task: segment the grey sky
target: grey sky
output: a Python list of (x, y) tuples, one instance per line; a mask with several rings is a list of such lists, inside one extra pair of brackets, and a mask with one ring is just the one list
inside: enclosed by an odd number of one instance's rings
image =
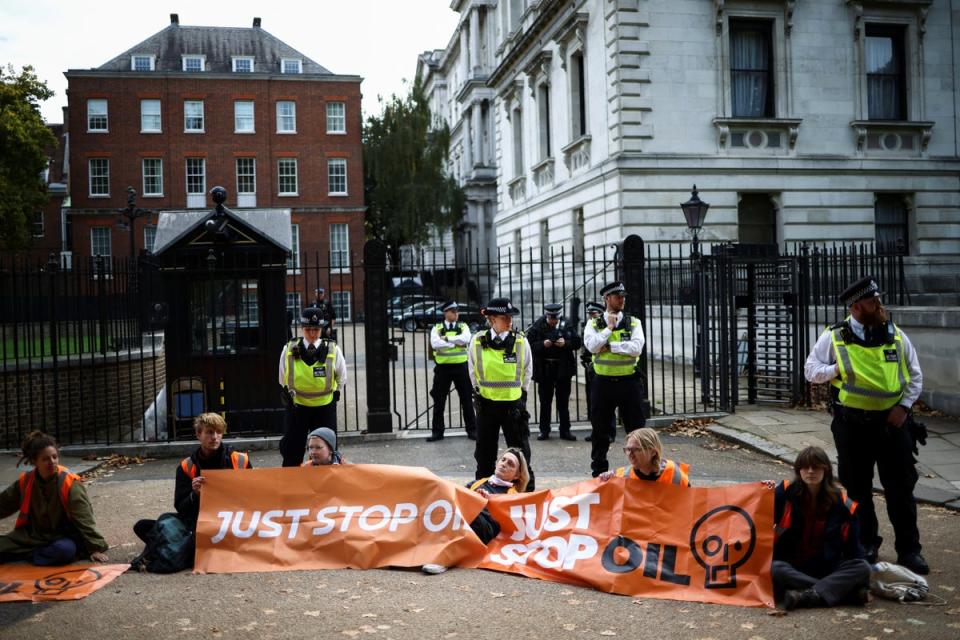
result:
[(376, 96), (407, 92), (403, 80), (413, 81), (417, 55), (425, 50), (445, 47), (457, 23), (458, 15), (449, 8), (450, 0), (323, 0), (282, 2), (205, 0), (201, 2), (173, 3), (160, 7), (155, 3), (109, 0), (94, 3), (71, 0), (0, 0), (0, 65), (12, 64), (16, 71), (29, 63), (57, 95), (42, 105), (43, 117), (49, 122), (62, 122), (61, 107), (66, 105), (64, 70), (72, 68), (92, 68), (100, 65), (169, 25), (169, 13), (178, 13), (181, 25), (250, 27), (254, 16), (262, 18), (262, 28), (333, 72), (363, 76), (363, 107), (366, 114), (379, 112)]

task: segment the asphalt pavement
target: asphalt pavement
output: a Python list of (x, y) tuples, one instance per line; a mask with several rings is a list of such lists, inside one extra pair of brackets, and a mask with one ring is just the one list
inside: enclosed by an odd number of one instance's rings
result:
[[(865, 607), (798, 611), (780, 617), (769, 610), (628, 597), (481, 570), (454, 569), (435, 577), (403, 569), (306, 571), (224, 575), (175, 574), (170, 576), (129, 573), (82, 601), (39, 604), (9, 603), (0, 605), (0, 631), (4, 638), (88, 637), (107, 638), (353, 638), (565, 638), (630, 637), (766, 640), (821, 636), (858, 639), (898, 637), (952, 639), (960, 635), (960, 553), (956, 542), (960, 514), (931, 504), (920, 507), (920, 528), (926, 556), (932, 566), (930, 607), (876, 600)], [(87, 461), (66, 458), (67, 467), (94, 466), (87, 481), (100, 528), (112, 546), (108, 553), (112, 562), (130, 561), (142, 547), (130, 528), (137, 519), (172, 510), (175, 458), (154, 459), (138, 464), (129, 460)], [(697, 425), (662, 433), (668, 457), (690, 463), (692, 483), (706, 486), (789, 477), (789, 465), (725, 434), (722, 438)], [(457, 434), (436, 443), (425, 443), (425, 434), (408, 434), (392, 439), (344, 438), (343, 452), (351, 462), (421, 465), (452, 481), (465, 482), (473, 477), (473, 442)], [(534, 466), (540, 487), (557, 487), (589, 477), (589, 446), (579, 429), (580, 441), (532, 441)], [(270, 449), (252, 452), (256, 466), (279, 466), (279, 453)], [(5, 483), (15, 476), (12, 456), (0, 459), (0, 479)], [(611, 451), (611, 462), (620, 464), (623, 433)], [(881, 534), (892, 540), (889, 524), (881, 517)], [(881, 549), (881, 558), (891, 560), (892, 549)], [(2, 531), (12, 527), (12, 517), (0, 523)], [(710, 428), (734, 429), (723, 420)]]

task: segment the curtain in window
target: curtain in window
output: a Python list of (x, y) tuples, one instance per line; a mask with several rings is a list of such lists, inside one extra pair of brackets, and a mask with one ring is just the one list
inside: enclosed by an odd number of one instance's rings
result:
[(908, 212), (901, 194), (884, 194), (877, 196), (875, 206), (875, 220), (876, 242), (878, 251), (883, 254), (891, 254), (906, 253), (908, 248)]
[(772, 89), (770, 79), (770, 53), (766, 34), (758, 29), (745, 29), (741, 28), (731, 31), (731, 63), (732, 111), (734, 117), (763, 117), (772, 114), (767, 114), (768, 94)]
[(866, 63), (868, 86), (868, 110), (870, 119), (889, 120), (904, 120), (901, 97), (904, 91), (902, 61), (893, 38), (888, 36), (868, 36), (866, 40)]

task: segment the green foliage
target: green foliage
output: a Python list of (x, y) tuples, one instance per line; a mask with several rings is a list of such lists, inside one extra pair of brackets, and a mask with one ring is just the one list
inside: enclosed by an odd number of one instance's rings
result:
[(56, 146), (56, 140), (41, 118), (39, 103), (53, 96), (53, 92), (35, 74), (32, 66), (25, 66), (18, 75), (10, 65), (0, 68), (0, 247), (7, 249), (25, 248), (29, 240), (28, 223), (31, 215), (47, 202), (46, 186), (40, 178), (47, 161), (46, 148)]
[(443, 123), (432, 119), (422, 88), (416, 83), (405, 98), (393, 96), (379, 117), (371, 116), (366, 121), (363, 134), (364, 158), (364, 184), (367, 208), (366, 225), (368, 236), (382, 240), (395, 252), (401, 244), (421, 244), (428, 241), (430, 226), (442, 231), (452, 228), (462, 217), (465, 199), (462, 189), (444, 171), (450, 138), (449, 128)]

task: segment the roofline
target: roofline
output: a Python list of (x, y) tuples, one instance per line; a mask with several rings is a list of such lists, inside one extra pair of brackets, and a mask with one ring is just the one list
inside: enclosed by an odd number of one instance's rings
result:
[(165, 72), (161, 71), (143, 72), (90, 69), (69, 69), (63, 73), (66, 78), (98, 77), (139, 78), (147, 79), (154, 78), (188, 78), (192, 80), (217, 79), (239, 79), (248, 80), (253, 79), (266, 80), (299, 81), (350, 82), (361, 83), (364, 78), (357, 75), (319, 74), (290, 74), (257, 72), (240, 74), (232, 72)]

